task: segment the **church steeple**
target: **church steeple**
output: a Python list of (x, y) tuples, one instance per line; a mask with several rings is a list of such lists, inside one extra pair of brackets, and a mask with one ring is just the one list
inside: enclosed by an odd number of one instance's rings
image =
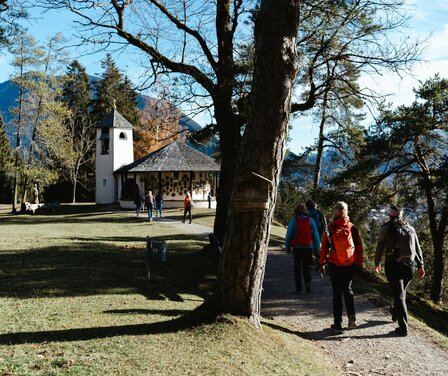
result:
[(106, 203), (112, 203), (118, 201), (117, 192), (118, 182), (115, 181), (114, 172), (117, 169), (134, 161), (133, 150), (133, 126), (115, 109), (103, 120), (97, 124), (96, 159), (96, 202), (101, 204)]

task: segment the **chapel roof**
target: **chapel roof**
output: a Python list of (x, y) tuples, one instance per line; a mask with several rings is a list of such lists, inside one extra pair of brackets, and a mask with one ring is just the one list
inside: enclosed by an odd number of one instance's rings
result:
[(111, 113), (104, 118), (101, 122), (97, 123), (97, 128), (108, 128), (112, 127), (117, 128), (133, 128), (132, 124), (127, 121), (115, 108)]
[(185, 171), (198, 171), (219, 172), (220, 168), (218, 164), (213, 159), (207, 155), (194, 149), (181, 140), (177, 140), (131, 163), (116, 170), (115, 173), (134, 172)]

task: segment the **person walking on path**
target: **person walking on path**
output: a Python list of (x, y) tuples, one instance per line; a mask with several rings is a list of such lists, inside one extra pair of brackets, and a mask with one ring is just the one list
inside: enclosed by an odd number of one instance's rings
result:
[(390, 310), (393, 321), (397, 321), (398, 325), (395, 331), (399, 336), (407, 336), (408, 332), (408, 317), (406, 301), (406, 290), (415, 273), (416, 269), (420, 278), (423, 278), (425, 274), (423, 263), (423, 256), (417, 235), (414, 228), (407, 223), (403, 218), (403, 212), (400, 206), (392, 205), (388, 208), (389, 221), (382, 226), (378, 239), (375, 254), (374, 269), (378, 274), (380, 271), (380, 264), (383, 253), (385, 254), (385, 272), (392, 292), (394, 303)]
[(189, 222), (191, 225), (192, 221), (192, 215), (191, 210), (192, 206), (193, 206), (191, 197), (190, 192), (187, 191), (185, 195), (184, 202), (184, 213), (182, 223), (185, 223), (187, 212), (189, 216)]
[(148, 218), (151, 223), (153, 216), (153, 210), (155, 205), (154, 198), (152, 191), (148, 191), (148, 193), (146, 197), (145, 203), (146, 209), (147, 207), (148, 217)]
[(135, 190), (134, 197), (134, 203), (136, 206), (136, 215), (139, 216), (141, 211), (142, 201), (142, 195), (139, 186), (137, 185)]
[(156, 217), (158, 217), (162, 218), (163, 204), (163, 197), (160, 191), (159, 190), (155, 197), (155, 203), (156, 213)]
[(298, 204), (294, 211), (294, 217), (289, 223), (285, 239), (285, 248), (289, 254), (289, 252), (292, 247), (294, 263), (294, 276), (296, 289), (296, 293), (303, 293), (302, 282), (302, 273), (304, 278), (306, 292), (311, 292), (311, 280), (310, 267), (312, 263), (312, 251), (318, 252), (320, 247), (320, 240), (317, 228), (313, 219), (308, 216), (308, 211), (304, 204)]
[(322, 238), (325, 228), (325, 222), (323, 213), (319, 210), (318, 211), (317, 206), (315, 202), (311, 200), (307, 200), (305, 204), (306, 207), (308, 211), (308, 215), (313, 219), (316, 225), (319, 235), (319, 239), (323, 239)]
[(349, 221), (348, 212), (348, 205), (344, 202), (340, 201), (335, 204), (333, 222), (329, 225), (328, 230), (329, 239), (326, 232), (324, 235), (320, 252), (320, 256), (319, 269), (321, 273), (325, 272), (325, 264), (328, 255), (328, 266), (333, 292), (333, 313), (334, 323), (330, 326), (336, 333), (342, 333), (342, 296), (344, 298), (348, 320), (348, 328), (352, 329), (356, 327), (356, 316), (354, 304), (354, 297), (352, 287), (352, 282), (356, 269), (362, 267), (363, 257), (363, 245), (357, 227)]

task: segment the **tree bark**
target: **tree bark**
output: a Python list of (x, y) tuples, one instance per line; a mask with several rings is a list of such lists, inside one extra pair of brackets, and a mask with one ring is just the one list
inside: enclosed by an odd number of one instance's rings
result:
[(223, 253), (219, 269), (217, 287), (214, 297), (219, 312), (227, 312), (248, 317), (259, 327), (261, 297), (270, 227), (285, 148), (290, 112), (292, 87), (297, 71), (296, 41), (298, 29), (299, 7), (300, 0), (263, 0), (257, 16), (255, 30), (255, 65), (253, 85), (250, 99), (248, 121), (244, 135), (238, 163), (227, 222)]
[(447, 225), (448, 227), (448, 214), (445, 206), (443, 207), (442, 214), (438, 224), (437, 223), (437, 215), (433, 189), (433, 183), (419, 144), (419, 137), (414, 138), (414, 146), (415, 154), (420, 171), (425, 191), (427, 205), (428, 209), (429, 224), (434, 254), (434, 265), (433, 276), (430, 295), (431, 300), (437, 303), (441, 303), (443, 292), (443, 282), (445, 263), (444, 241)]
[(218, 99), (214, 100), (215, 112), (215, 116), (219, 129), (220, 143), (221, 161), (219, 187), (217, 194), (217, 203), (215, 220), (214, 225), (214, 235), (218, 238), (220, 242), (223, 242), (226, 229), (226, 225), (235, 178), (235, 173), (237, 168), (238, 156), (240, 152), (241, 140), (240, 128), (231, 107), (231, 97)]

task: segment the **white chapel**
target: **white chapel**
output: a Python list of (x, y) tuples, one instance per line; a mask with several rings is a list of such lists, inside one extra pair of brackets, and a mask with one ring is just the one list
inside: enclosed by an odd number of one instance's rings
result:
[[(208, 207), (207, 197), (209, 193), (215, 198), (219, 182), (219, 165), (209, 156), (196, 150), (188, 145), (182, 140), (175, 141), (135, 161), (133, 150), (133, 127), (116, 109), (97, 125), (96, 140), (96, 191), (95, 195), (97, 204), (106, 204), (119, 203), (122, 208), (133, 208), (137, 185), (143, 194), (152, 191), (154, 195), (158, 192), (162, 194), (165, 207), (182, 207), (184, 195), (187, 191), (191, 192), (196, 207)], [(216, 204), (213, 198), (212, 205)]]

